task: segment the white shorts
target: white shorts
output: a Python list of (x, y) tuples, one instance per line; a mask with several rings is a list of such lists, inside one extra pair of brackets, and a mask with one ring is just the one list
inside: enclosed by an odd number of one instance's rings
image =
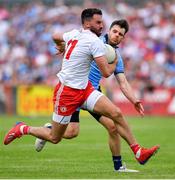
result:
[(89, 111), (93, 112), (94, 107), (99, 98), (104, 95), (103, 93), (97, 90), (94, 90), (88, 97), (86, 101), (85, 101), (81, 107), (83, 109), (89, 110)]
[(53, 118), (52, 116), (53, 121), (54, 121), (60, 124), (68, 124), (70, 121), (72, 115), (66, 116), (59, 115), (54, 112), (53, 113)]

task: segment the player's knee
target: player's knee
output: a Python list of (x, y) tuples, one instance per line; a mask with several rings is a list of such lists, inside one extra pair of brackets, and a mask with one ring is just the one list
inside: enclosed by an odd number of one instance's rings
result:
[(118, 108), (114, 108), (116, 109), (113, 109), (110, 115), (111, 115), (112, 119), (121, 119), (122, 117), (122, 113), (120, 109)]
[(58, 144), (62, 139), (63, 138), (51, 138), (51, 142), (54, 144)]
[(67, 132), (66, 137), (67, 139), (71, 139), (77, 137), (79, 133), (79, 130), (77, 129), (71, 129)]
[(115, 135), (117, 132), (117, 128), (115, 124), (113, 123), (109, 126), (108, 126), (107, 130), (108, 128), (108, 133), (111, 135)]

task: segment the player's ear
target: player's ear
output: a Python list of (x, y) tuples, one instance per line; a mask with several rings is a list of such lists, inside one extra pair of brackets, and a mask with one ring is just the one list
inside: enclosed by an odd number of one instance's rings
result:
[(84, 25), (86, 28), (90, 28), (90, 24), (89, 21), (86, 21), (84, 24)]
[(122, 41), (125, 37), (125, 34), (122, 38)]
[(91, 22), (90, 19), (86, 19), (84, 22), (84, 27), (89, 28), (91, 27), (90, 22)]

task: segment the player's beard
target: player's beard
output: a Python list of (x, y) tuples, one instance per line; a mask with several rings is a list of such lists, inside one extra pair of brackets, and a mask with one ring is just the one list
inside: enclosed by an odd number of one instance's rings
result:
[(99, 37), (100, 35), (101, 37), (102, 32), (102, 28), (101, 28), (98, 30), (92, 27), (89, 29)]
[(116, 46), (120, 43), (116, 42), (110, 42), (109, 44), (112, 46)]
[(121, 43), (117, 40), (118, 41), (114, 41), (110, 40), (112, 41), (109, 40), (109, 44), (113, 46), (117, 46), (117, 45)]

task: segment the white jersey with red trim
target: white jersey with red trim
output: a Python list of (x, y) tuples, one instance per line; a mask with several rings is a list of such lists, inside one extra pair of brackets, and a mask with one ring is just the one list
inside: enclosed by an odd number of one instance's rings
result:
[(88, 78), (90, 67), (91, 62), (94, 58), (99, 57), (105, 55), (105, 47), (102, 41), (93, 33), (89, 30), (73, 30), (71, 31), (63, 34), (63, 38), (66, 43), (66, 51), (64, 55), (62, 66), (61, 70), (57, 75), (62, 83), (67, 86), (78, 89), (85, 89), (88, 83)]

